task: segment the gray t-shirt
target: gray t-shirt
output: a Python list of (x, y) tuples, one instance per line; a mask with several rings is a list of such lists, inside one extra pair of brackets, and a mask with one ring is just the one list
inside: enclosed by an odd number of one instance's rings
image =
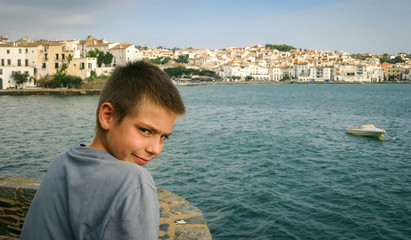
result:
[(158, 239), (159, 223), (159, 210), (156, 189), (152, 177), (144, 168), (132, 163), (122, 161), (103, 151), (78, 145), (71, 148), (58, 156), (51, 165), (33, 200), (27, 215), (21, 234), (21, 239), (57, 239), (61, 240), (70, 239), (140, 239), (145, 240)]

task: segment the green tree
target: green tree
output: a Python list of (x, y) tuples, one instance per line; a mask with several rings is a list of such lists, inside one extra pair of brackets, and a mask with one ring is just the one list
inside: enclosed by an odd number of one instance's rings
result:
[[(108, 52), (98, 51), (97, 58), (97, 63), (98, 67), (101, 67), (103, 63), (104, 64), (107, 66), (111, 64), (113, 59), (114, 58), (112, 54)], [(98, 50), (97, 48), (96, 50)]]
[(379, 58), (381, 64), (382, 63), (389, 62), (389, 56), (386, 52), (384, 55), (383, 53), (383, 57)]
[(106, 52), (104, 55), (103, 59), (103, 63), (106, 65), (110, 65), (111, 64), (114, 57), (110, 52)]
[(82, 80), (80, 77), (69, 75), (67, 75), (65, 71), (58, 71), (53, 77), (53, 79), (49, 85), (51, 87), (55, 87), (53, 88), (60, 87), (77, 88), (81, 87)]
[(64, 79), (63, 80), (63, 85), (67, 86), (69, 88), (79, 88), (81, 86), (82, 80), (80, 77), (70, 75), (66, 75)]
[(367, 57), (359, 53), (355, 54), (352, 54), (351, 57), (355, 59), (361, 60), (365, 60)]
[(242, 78), (239, 76), (231, 76), (230, 78), (235, 81), (235, 80), (239, 80)]
[(98, 67), (101, 67), (102, 63), (103, 65), (104, 55), (105, 55), (104, 52), (99, 52), (97, 58), (97, 63)]
[(220, 76), (215, 72), (211, 70), (201, 70), (198, 74), (198, 75), (203, 76), (209, 76), (213, 78), (219, 78)]
[(189, 54), (188, 56), (188, 54), (186, 55), (180, 55), (179, 54), (178, 59), (175, 59), (176, 62), (181, 63), (188, 63)]
[(31, 82), (33, 78), (29, 76), (29, 74), (30, 73), (26, 72), (21, 73), (16, 71), (17, 72), (13, 72), (11, 76), (16, 83), (17, 85), (21, 85), (25, 83), (26, 82)]
[(70, 53), (67, 57), (68, 62), (70, 63), (72, 61), (73, 57)]
[(57, 72), (53, 77), (52, 84), (51, 82), (51, 87), (64, 87), (64, 83), (65, 81), (66, 75), (65, 71), (57, 71)]
[(100, 51), (100, 50), (96, 48), (93, 50), (89, 50), (87, 54), (87, 57), (97, 57), (99, 55)]
[(168, 57), (164, 58), (161, 62), (161, 64), (165, 64), (169, 62), (171, 59), (170, 57)]
[(402, 57), (398, 55), (399, 56), (396, 56), (395, 60), (394, 58), (395, 63), (402, 63), (406, 61), (402, 58), (404, 57)]
[(159, 56), (158, 58), (153, 59), (149, 59), (149, 61), (155, 64), (159, 64), (157, 65), (161, 64), (162, 60)]
[(252, 76), (246, 76), (245, 80), (248, 81), (250, 81), (254, 79)]
[(267, 44), (266, 43), (265, 48), (270, 49), (277, 49), (279, 51), (289, 51), (293, 49), (297, 49), (294, 47), (289, 45), (283, 44), (275, 45), (277, 44)]
[(165, 72), (171, 77), (175, 77), (179, 78), (180, 77), (196, 75), (203, 76), (208, 76), (213, 78), (217, 78), (219, 77), (217, 73), (213, 71), (209, 70), (187, 69), (189, 68), (187, 68), (182, 66), (177, 66), (179, 67), (168, 68), (164, 69), (164, 73)]

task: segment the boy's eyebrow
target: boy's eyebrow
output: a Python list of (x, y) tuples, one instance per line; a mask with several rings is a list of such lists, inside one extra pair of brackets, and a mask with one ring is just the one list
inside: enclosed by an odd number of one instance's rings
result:
[[(156, 128), (149, 125), (147, 125), (143, 123), (143, 124), (140, 125), (144, 125), (142, 127), (146, 128), (152, 132), (156, 134), (159, 134), (161, 131)], [(161, 135), (170, 136), (172, 135), (172, 132), (166, 132)]]

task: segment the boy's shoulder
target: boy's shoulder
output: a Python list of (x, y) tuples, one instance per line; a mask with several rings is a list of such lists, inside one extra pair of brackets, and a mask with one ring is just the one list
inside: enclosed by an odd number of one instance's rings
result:
[(119, 160), (112, 155), (99, 149), (89, 148), (83, 145), (78, 145), (68, 149), (57, 157), (53, 163), (55, 171), (64, 171), (64, 174), (73, 179), (77, 178), (80, 180), (91, 182), (104, 184), (117, 185), (125, 184), (138, 186), (142, 184), (147, 184), (154, 187), (154, 182), (150, 173), (145, 169), (135, 164)]

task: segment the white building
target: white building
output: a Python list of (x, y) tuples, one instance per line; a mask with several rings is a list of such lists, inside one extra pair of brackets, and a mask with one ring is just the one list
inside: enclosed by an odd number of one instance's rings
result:
[[(34, 77), (34, 68), (30, 67), (0, 67), (0, 89), (7, 89), (14, 88), (16, 89), (21, 88), (34, 87), (34, 85), (35, 87), (33, 75)], [(29, 81), (20, 85), (16, 83), (12, 77), (13, 72), (18, 72), (22, 73), (27, 72), (29, 75)]]
[(283, 79), (283, 73), (281, 69), (279, 68), (268, 68), (268, 71), (269, 79), (273, 81), (279, 81)]
[(11, 76), (13, 72), (25, 72), (29, 73), (29, 78), (35, 78), (35, 68), (40, 67), (38, 63), (39, 57), (38, 53), (41, 46), (38, 44), (33, 44), (19, 45), (15, 43), (2, 43), (0, 46), (0, 89), (15, 88), (24, 88), (30, 86), (34, 86), (34, 81), (28, 82), (20, 86), (16, 84)]
[(380, 66), (373, 65), (351, 64), (335, 64), (333, 68), (334, 74), (334, 80), (344, 82), (379, 82), (383, 81), (384, 77), (384, 72)]
[(366, 73), (366, 81), (373, 82), (382, 82), (384, 79), (384, 72), (381, 66), (375, 65), (366, 65), (365, 71)]
[(402, 77), (403, 75), (403, 80), (407, 81), (411, 81), (411, 68), (409, 67), (407, 67), (403, 69), (403, 73)]
[(332, 78), (332, 68), (324, 67), (314, 67), (310, 68), (310, 76), (311, 82), (330, 82)]
[(361, 68), (356, 65), (352, 64), (335, 64), (333, 68), (334, 74), (335, 72), (334, 79), (335, 81), (348, 82), (359, 82), (364, 81), (364, 70), (362, 65)]
[(113, 60), (112, 64), (114, 68), (115, 66), (120, 65), (124, 65), (128, 62), (129, 62), (142, 59), (142, 55), (139, 51), (139, 50), (135, 48), (135, 45), (131, 44), (119, 44), (112, 47), (108, 50), (113, 56)]
[(239, 64), (225, 64), (227, 65), (223, 65), (222, 70), (220, 73), (220, 75), (224, 80), (229, 81), (232, 79), (239, 78), (239, 80), (243, 81), (247, 79), (247, 77), (251, 77), (256, 81), (269, 81), (271, 78), (269, 69), (255, 64), (244, 64), (240, 66)]
[(295, 63), (294, 66), (294, 71), (292, 76), (290, 76), (294, 79), (295, 79), (300, 82), (308, 82), (311, 80), (310, 77), (310, 70), (311, 66), (309, 63), (305, 62), (301, 63)]

